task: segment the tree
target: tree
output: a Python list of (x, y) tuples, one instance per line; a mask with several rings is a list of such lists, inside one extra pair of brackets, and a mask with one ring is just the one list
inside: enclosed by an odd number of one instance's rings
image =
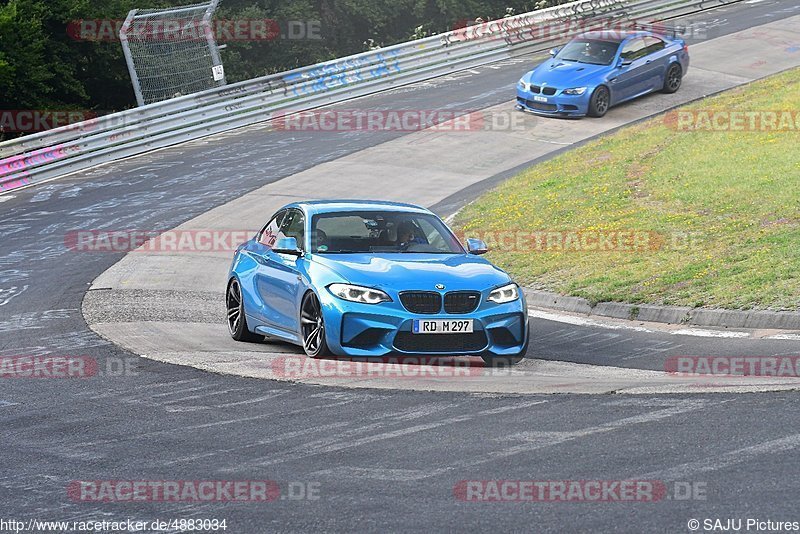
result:
[[(521, 13), (545, 6), (559, 4), (566, 0), (222, 0), (217, 19), (271, 19), (277, 21), (285, 37), (267, 41), (220, 43), (227, 45), (221, 53), (229, 81), (233, 82), (300, 67), (364, 51), (366, 42), (386, 46), (418, 37), (444, 32), (480, 17), (487, 19), (502, 18), (510, 10)], [(67, 30), (81, 19), (123, 20), (130, 9), (167, 7), (189, 4), (193, 0), (0, 0), (0, 109), (89, 109), (100, 112), (124, 109), (136, 105), (120, 42), (115, 39), (97, 42), (78, 39)], [(320, 23), (320, 38), (290, 39), (286, 34), (291, 20), (313, 29)]]

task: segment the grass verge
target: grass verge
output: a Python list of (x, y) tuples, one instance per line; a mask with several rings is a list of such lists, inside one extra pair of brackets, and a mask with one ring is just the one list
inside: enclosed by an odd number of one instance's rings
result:
[[(467, 236), (485, 237), (493, 249), (488, 257), (509, 272), (523, 285), (586, 298), (592, 302), (611, 301), (739, 309), (798, 310), (800, 304), (800, 68), (747, 85), (608, 135), (521, 173), (466, 207), (457, 215), (453, 226)], [(771, 112), (778, 113), (777, 129), (770, 126)], [(725, 118), (742, 122), (726, 128)], [(797, 122), (786, 122), (788, 112)]]

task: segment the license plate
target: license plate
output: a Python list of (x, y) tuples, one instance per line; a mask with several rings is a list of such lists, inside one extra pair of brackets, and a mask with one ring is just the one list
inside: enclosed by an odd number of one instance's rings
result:
[(413, 334), (448, 334), (473, 333), (473, 319), (466, 320), (413, 320)]
[(537, 102), (544, 102), (544, 103), (548, 102), (548, 99), (546, 97), (540, 96), (533, 96), (533, 100)]

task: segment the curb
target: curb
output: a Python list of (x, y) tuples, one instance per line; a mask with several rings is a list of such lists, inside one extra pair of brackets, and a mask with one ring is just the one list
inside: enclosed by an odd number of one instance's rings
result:
[(601, 302), (594, 305), (584, 298), (565, 296), (555, 293), (527, 288), (523, 288), (529, 306), (549, 310), (634, 321), (730, 328), (790, 330), (800, 330), (800, 312), (758, 310), (746, 311), (666, 306), (647, 304), (632, 304), (613, 302)]

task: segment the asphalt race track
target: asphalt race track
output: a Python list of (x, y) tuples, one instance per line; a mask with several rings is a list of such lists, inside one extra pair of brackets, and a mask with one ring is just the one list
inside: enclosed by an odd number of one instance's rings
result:
[[(262, 187), (188, 221), (128, 256), (94, 280), (82, 308), (90, 328), (112, 343), (155, 360), (240, 376), (300, 380), (322, 385), (343, 384), (341, 379), (328, 380), (321, 370), (294, 373), (298, 349), (275, 343), (245, 344), (233, 342), (227, 335), (220, 309), (234, 246), (195, 251), (192, 246), (176, 249), (170, 244), (207, 233), (222, 237), (229, 232), (243, 229), (241, 241), (262, 227), (266, 217), (288, 201), (322, 196), (333, 190), (338, 198), (378, 198), (438, 206), (452, 203), (449, 199), (535, 157), (541, 158), (613, 128), (639, 120), (664, 109), (797, 65), (799, 57), (787, 52), (800, 21), (799, 15), (693, 45), (692, 66), (681, 91), (667, 99), (658, 94), (615, 110), (601, 121), (552, 121), (512, 111), (508, 103), (483, 109), (481, 127), (468, 131), (451, 131), (446, 123), (437, 128), (427, 129), (327, 162)], [(638, 333), (628, 342), (616, 332), (586, 333), (569, 327), (564, 339), (567, 345), (579, 347), (591, 366), (566, 365), (560, 352), (549, 358), (554, 361), (544, 366), (539, 354), (549, 346), (535, 326), (533, 334), (537, 342), (513, 377), (501, 375), (469, 380), (406, 380), (399, 383), (391, 375), (375, 380), (376, 369), (347, 382), (347, 386), (505, 393), (668, 393), (696, 391), (698, 386), (715, 391), (757, 391), (798, 388), (798, 379), (733, 381), (728, 377), (712, 381), (664, 375), (667, 360), (676, 355), (696, 355), (694, 346), (668, 341), (687, 333), (698, 334), (697, 329), (672, 329), (667, 339), (637, 325), (633, 329), (622, 326), (615, 330)], [(641, 348), (638, 357), (662, 373), (633, 372), (608, 361), (602, 349), (618, 346)], [(796, 333), (759, 331), (760, 350), (790, 351), (791, 342), (800, 340)], [(754, 343), (720, 347), (730, 357), (735, 350), (748, 351), (735, 356), (753, 355)], [(750, 337), (750, 332), (705, 332), (706, 335)], [(518, 122), (514, 128), (500, 127), (512, 119)], [(552, 319), (536, 311), (538, 319)], [(387, 187), (387, 183), (397, 182), (398, 187)]]
[[(260, 125), (106, 166), (0, 197), (0, 356), (85, 355), (99, 362), (99, 377), (76, 380), (1, 380), (0, 401), (5, 466), (0, 473), (0, 497), (4, 518), (55, 520), (144, 520), (184, 518), (227, 519), (229, 532), (452, 530), (686, 532), (689, 519), (798, 521), (800, 418), (795, 391), (739, 394), (527, 395), (504, 392), (417, 391), (320, 386), (217, 374), (140, 357), (101, 337), (88, 327), (82, 311), (85, 299), (130, 317), (88, 317), (97, 324), (114, 324), (103, 336), (112, 337), (124, 324), (193, 321), (207, 325), (211, 338), (220, 331), (213, 302), (179, 288), (171, 296), (180, 306), (136, 309), (137, 290), (118, 294), (125, 306), (110, 307), (99, 277), (123, 259), (124, 253), (77, 253), (65, 247), (65, 234), (80, 229), (168, 230), (266, 187), (271, 203), (262, 207), (266, 219), (272, 207), (294, 197), (296, 190), (281, 191), (283, 178), (305, 175), (313, 185), (314, 168), (335, 169), (337, 159), (381, 156), (381, 146), (403, 142), (409, 154), (431, 150), (410, 141), (420, 133), (384, 132), (277, 132)], [(702, 337), (655, 329), (626, 329), (549, 320), (540, 315), (533, 317), (530, 359), (659, 372), (673, 355), (798, 355), (800, 339), (769, 333), (742, 332), (740, 337)], [(524, 58), (342, 104), (341, 109), (430, 109), (477, 110), (508, 105), (514, 84), (533, 58)], [(76, 502), (68, 491), (72, 480), (274, 480), (281, 488), (283, 498), (267, 503)], [(651, 480), (665, 486), (659, 502), (465, 502), (462, 480)], [(800, 15), (796, 1), (749, 1), (689, 19), (709, 22), (710, 39)], [(486, 152), (486, 166), (454, 190), (409, 188), (400, 195), (449, 213), (476, 192), (472, 184), (504, 175), (503, 165)], [(609, 124), (621, 125), (674, 104), (657, 94), (609, 113)], [(694, 98), (747, 81), (739, 76), (704, 76), (701, 68), (687, 76), (686, 90)], [(784, 55), (754, 66), (753, 79), (764, 69), (800, 64), (800, 52), (787, 45)], [(176, 341), (168, 328), (158, 338), (142, 335), (138, 343), (169, 347)], [(781, 39), (800, 43), (800, 26), (782, 30)], [(691, 79), (718, 81), (712, 90), (690, 85)], [(562, 127), (534, 118), (530, 124), (552, 131)], [(250, 228), (249, 221), (226, 222), (228, 228)], [(309, 191), (309, 196), (339, 196), (336, 191)], [(539, 157), (533, 154), (505, 167), (512, 168)], [(574, 123), (603, 131), (596, 120)], [(113, 269), (104, 276), (120, 282)]]

